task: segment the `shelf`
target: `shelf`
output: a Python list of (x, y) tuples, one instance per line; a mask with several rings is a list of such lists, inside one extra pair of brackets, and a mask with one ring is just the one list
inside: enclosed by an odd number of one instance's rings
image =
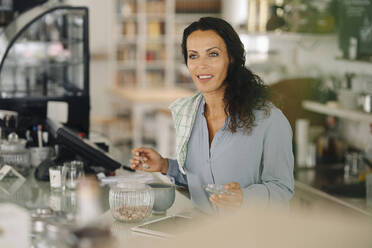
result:
[(132, 61), (134, 62), (118, 62), (118, 69), (124, 70), (127, 69), (127, 70), (130, 69), (136, 69), (136, 61)]
[(335, 58), (334, 60), (333, 58), (334, 67), (335, 69), (340, 68), (344, 68), (346, 69), (342, 69), (346, 72), (353, 72), (357, 74), (362, 74), (369, 71), (370, 73), (372, 66), (372, 61), (351, 60), (349, 60), (341, 58)]
[(151, 70), (164, 70), (165, 68), (165, 63), (161, 60), (156, 60), (152, 61), (146, 61), (146, 69)]
[(165, 35), (161, 35), (155, 36), (148, 35), (147, 38), (146, 43), (165, 43), (166, 39), (166, 36)]
[(148, 19), (155, 20), (159, 20), (164, 21), (166, 18), (165, 13), (148, 13), (147, 15), (146, 13), (146, 18)]
[(359, 121), (370, 123), (372, 123), (372, 114), (370, 114), (355, 110), (351, 110), (343, 109), (339, 107), (332, 107), (325, 104), (323, 104), (311, 101), (303, 101), (302, 105), (304, 109), (314, 112), (328, 115), (346, 119), (350, 120)]
[(138, 15), (136, 14), (130, 14), (132, 15), (122, 16), (118, 17), (118, 21), (120, 22), (131, 21), (137, 21), (138, 17)]
[(176, 16), (175, 21), (179, 23), (184, 23), (182, 22), (191, 23), (192, 21), (196, 21), (202, 17), (206, 16), (213, 17), (220, 17), (220, 14), (212, 13), (176, 13)]
[[(273, 46), (277, 52), (276, 56), (279, 57), (280, 53), (287, 54), (289, 53), (275, 44), (285, 44), (292, 49), (291, 53), (295, 54), (296, 59), (299, 71), (310, 67), (316, 69), (321, 73), (344, 75), (345, 73), (366, 74), (371, 74), (372, 61), (350, 60), (339, 58), (341, 52), (338, 47), (338, 38), (336, 34), (332, 33), (325, 34), (307, 33), (275, 32), (258, 32), (254, 33), (240, 32), (240, 36), (244, 44), (246, 45), (250, 42), (258, 42), (254, 40), (263, 37), (267, 38), (269, 42), (269, 47)], [(269, 57), (261, 59), (252, 62), (254, 63), (264, 63), (269, 61)], [(288, 67), (293, 66), (293, 63), (288, 63), (283, 60), (282, 63)], [(324, 56), (324, 51), (328, 56)]]
[(119, 38), (119, 43), (122, 44), (135, 44), (139, 41), (137, 41), (137, 37), (135, 36), (129, 36), (121, 35)]

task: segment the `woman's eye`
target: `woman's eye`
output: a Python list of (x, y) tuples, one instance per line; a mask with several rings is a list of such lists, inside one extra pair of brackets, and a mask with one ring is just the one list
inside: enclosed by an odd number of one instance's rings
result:
[(195, 59), (197, 56), (193, 54), (191, 54), (190, 56), (189, 54), (189, 59)]
[(211, 52), (210, 55), (212, 57), (217, 57), (219, 54), (216, 52)]

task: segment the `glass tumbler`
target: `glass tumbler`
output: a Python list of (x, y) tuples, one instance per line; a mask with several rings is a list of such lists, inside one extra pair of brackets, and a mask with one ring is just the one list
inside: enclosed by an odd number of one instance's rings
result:
[(65, 185), (66, 188), (72, 190), (76, 189), (77, 183), (79, 179), (80, 178), (84, 176), (84, 165), (82, 161), (76, 161), (65, 162), (63, 166), (62, 175), (64, 179)]
[(64, 189), (64, 178), (62, 174), (63, 168), (62, 166), (53, 166), (49, 168), (49, 170), (50, 186), (52, 191), (63, 191)]
[[(204, 189), (207, 193), (208, 199), (211, 195), (215, 194), (218, 195), (222, 194), (231, 195), (235, 194), (233, 192), (225, 189), (225, 185), (219, 184), (208, 184), (203, 186)], [(211, 202), (211, 206), (214, 211), (218, 214), (222, 214), (223, 213), (222, 209), (219, 208)]]

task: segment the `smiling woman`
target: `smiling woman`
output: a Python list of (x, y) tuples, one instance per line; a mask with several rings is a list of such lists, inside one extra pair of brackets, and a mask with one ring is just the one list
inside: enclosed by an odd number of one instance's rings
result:
[[(198, 86), (195, 76), (192, 72), (193, 64), (189, 49), (194, 45), (200, 48), (204, 45), (213, 47), (213, 44), (220, 49), (221, 56), (217, 53), (218, 57), (222, 57), (227, 64), (221, 65), (222, 69), (221, 76), (223, 77), (217, 80), (227, 88), (224, 92), (224, 109), (227, 114), (236, 115), (239, 117), (230, 121), (229, 127), (233, 133), (238, 128), (246, 128), (248, 132), (253, 127), (255, 118), (252, 110), (259, 109), (268, 111), (270, 109), (268, 105), (269, 92), (268, 87), (264, 85), (260, 78), (245, 67), (245, 52), (244, 47), (238, 35), (233, 29), (230, 24), (223, 20), (218, 18), (205, 17), (187, 27), (184, 31), (182, 45), (182, 50), (185, 62), (188, 67), (194, 82)], [(209, 61), (210, 66), (217, 61)]]
[[(168, 175), (176, 184), (187, 187), (194, 205), (204, 211), (212, 211), (216, 207), (226, 209), (235, 209), (245, 205), (259, 204), (287, 207), (292, 196), (294, 187), (293, 172), (292, 131), (286, 117), (268, 100), (269, 94), (268, 87), (263, 84), (260, 78), (245, 67), (245, 59), (244, 48), (237, 34), (227, 22), (219, 18), (205, 17), (193, 23), (184, 30), (182, 45), (184, 59), (194, 83), (199, 91), (194, 96), (177, 100), (170, 106), (175, 124), (177, 160), (164, 158), (151, 148), (135, 148), (130, 162), (133, 169), (151, 172), (158, 171)], [(204, 189), (208, 184), (224, 185), (227, 193), (209, 195)], [(148, 168), (144, 169), (139, 155), (143, 156)]]

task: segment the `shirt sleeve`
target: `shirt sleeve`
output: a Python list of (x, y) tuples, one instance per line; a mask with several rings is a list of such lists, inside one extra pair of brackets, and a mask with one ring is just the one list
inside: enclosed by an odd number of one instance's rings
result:
[(166, 174), (174, 184), (187, 188), (188, 188), (188, 183), (186, 175), (185, 175), (179, 170), (179, 166), (177, 161), (178, 160), (168, 159), (168, 163), (169, 165), (167, 174)]
[(263, 204), (267, 206), (273, 206), (288, 209), (290, 200), (294, 193), (294, 179), (293, 175), (294, 159), (292, 149), (292, 131), (288, 121), (280, 110), (274, 109), (271, 113), (270, 124), (269, 122), (264, 136), (263, 145), (262, 171), (261, 176), (261, 183), (251, 185), (243, 189), (244, 198), (243, 203), (245, 205), (249, 205), (257, 203)]

